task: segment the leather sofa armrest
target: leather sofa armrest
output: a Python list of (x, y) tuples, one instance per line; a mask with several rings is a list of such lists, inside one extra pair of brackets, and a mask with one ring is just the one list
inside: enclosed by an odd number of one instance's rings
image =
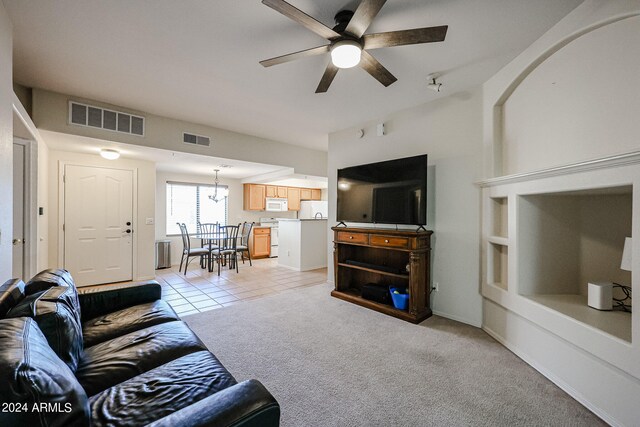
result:
[(152, 302), (160, 299), (162, 290), (160, 284), (154, 280), (125, 284), (117, 284), (83, 288), (78, 288), (78, 294), (81, 308), (82, 322), (112, 312), (136, 305)]
[(203, 427), (207, 426), (224, 427), (230, 426), (237, 427), (279, 427), (280, 413), (280, 407), (276, 400), (258, 380), (248, 380), (225, 389), (150, 424), (149, 427)]

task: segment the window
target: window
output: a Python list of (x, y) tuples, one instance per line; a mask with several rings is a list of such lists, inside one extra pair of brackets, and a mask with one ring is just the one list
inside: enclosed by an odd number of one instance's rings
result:
[(166, 235), (179, 235), (180, 231), (177, 222), (185, 223), (189, 232), (194, 234), (197, 230), (197, 222), (204, 223), (218, 223), (225, 226), (227, 222), (228, 206), (228, 190), (227, 186), (218, 185), (218, 196), (219, 202), (215, 202), (208, 196), (213, 196), (215, 192), (215, 187), (211, 185), (167, 182), (166, 189), (166, 198), (167, 202), (166, 211)]

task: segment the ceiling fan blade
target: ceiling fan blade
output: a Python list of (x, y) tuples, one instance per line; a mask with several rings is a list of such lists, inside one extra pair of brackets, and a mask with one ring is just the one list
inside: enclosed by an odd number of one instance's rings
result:
[(306, 57), (313, 56), (329, 52), (329, 45), (321, 46), (293, 53), (272, 58), (266, 60), (260, 61), (260, 64), (267, 67), (293, 61), (299, 59), (305, 58)]
[(367, 51), (363, 50), (361, 58), (360, 67), (367, 71), (373, 77), (386, 87), (390, 85), (398, 79), (394, 76), (371, 55)]
[(387, 0), (362, 0), (348, 24), (345, 31), (358, 38), (361, 38)]
[(331, 40), (340, 37), (340, 34), (311, 17), (283, 0), (262, 0), (262, 3), (271, 8), (304, 26), (308, 29), (326, 39)]
[(447, 32), (448, 26), (441, 26), (395, 31), (382, 33), (368, 34), (363, 36), (364, 44), (364, 49), (373, 49), (387, 47), (445, 41), (444, 40)]
[(325, 93), (328, 89), (336, 75), (339, 69), (330, 61), (326, 68), (324, 73), (318, 86), (315, 93)]

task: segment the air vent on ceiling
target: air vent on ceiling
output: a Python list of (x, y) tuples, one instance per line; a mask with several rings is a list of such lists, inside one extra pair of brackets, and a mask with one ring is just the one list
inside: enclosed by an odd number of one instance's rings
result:
[(127, 113), (109, 110), (72, 101), (69, 101), (69, 121), (71, 124), (91, 127), (120, 132), (140, 136), (144, 136), (145, 118), (133, 115)]
[(206, 136), (197, 135), (184, 132), (183, 135), (183, 142), (188, 144), (206, 146), (210, 146), (210, 138)]

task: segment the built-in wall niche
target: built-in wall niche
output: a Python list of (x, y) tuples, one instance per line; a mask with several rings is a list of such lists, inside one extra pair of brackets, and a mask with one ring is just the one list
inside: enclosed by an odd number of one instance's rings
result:
[(632, 224), (632, 185), (626, 186), (587, 190), (518, 196), (517, 202), (518, 280), (518, 293), (523, 296), (624, 340), (631, 341), (631, 314), (623, 312), (596, 310), (587, 306), (588, 282), (614, 282), (631, 285), (631, 273), (620, 268), (625, 238), (631, 236)]
[(487, 282), (492, 285), (497, 286), (505, 290), (508, 290), (508, 245), (493, 243), (489, 243), (489, 251), (488, 255), (490, 259), (487, 274)]
[(486, 273), (487, 277), (486, 279), (488, 284), (496, 286), (504, 290), (508, 290), (508, 251), (509, 247), (508, 234), (508, 197), (489, 197), (488, 214), (490, 218), (490, 233), (487, 244), (488, 246), (487, 254), (488, 260)]
[(491, 197), (490, 201), (493, 223), (492, 236), (497, 237), (501, 237), (506, 238), (508, 235), (508, 197)]

